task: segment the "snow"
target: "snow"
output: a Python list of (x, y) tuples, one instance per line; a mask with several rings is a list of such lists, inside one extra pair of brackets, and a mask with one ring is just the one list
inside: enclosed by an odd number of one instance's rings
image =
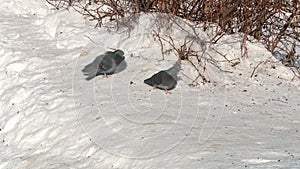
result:
[[(159, 70), (169, 68), (177, 59), (175, 53), (166, 54), (164, 61), (161, 54), (159, 42), (152, 37), (152, 31), (156, 29), (154, 19), (159, 17), (155, 15), (141, 15), (138, 23), (116, 30), (96, 29), (78, 14), (70, 9), (58, 11), (53, 10), (43, 1), (4, 0), (0, 5), (0, 34), (1, 38), (0, 45), (1, 58), (0, 63), (1, 92), (0, 133), (0, 169), (22, 168), (170, 168), (300, 168), (299, 132), (300, 124), (299, 79), (293, 79), (293, 73), (279, 62), (258, 42), (247, 42), (249, 54), (248, 58), (242, 58), (240, 49), (242, 34), (224, 36), (216, 45), (204, 44), (201, 49), (207, 49), (207, 53), (218, 59), (224, 59), (211, 49), (216, 49), (231, 59), (240, 59), (241, 63), (233, 67), (226, 63), (219, 65), (224, 69), (233, 73), (225, 73), (211, 66), (212, 71), (208, 73), (213, 83), (190, 87), (191, 80), (197, 75), (188, 62), (182, 61), (182, 70), (179, 75), (182, 79), (169, 96), (162, 91), (155, 90), (144, 84), (143, 80)], [(97, 77), (89, 82), (84, 79), (81, 69), (98, 55), (111, 48), (118, 48), (125, 51), (126, 59), (122, 71), (108, 78)], [(189, 34), (174, 24), (171, 30), (161, 30), (173, 35), (175, 43), (180, 44)], [(198, 29), (199, 39), (205, 42), (210, 36)], [(190, 27), (180, 20), (180, 25), (189, 31)], [(250, 77), (255, 67), (262, 62), (254, 73), (255, 77)], [(164, 24), (169, 22), (159, 20)]]

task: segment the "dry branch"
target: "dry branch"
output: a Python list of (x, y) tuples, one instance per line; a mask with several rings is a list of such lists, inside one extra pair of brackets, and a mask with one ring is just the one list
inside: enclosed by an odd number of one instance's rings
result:
[[(97, 21), (96, 27), (101, 27), (106, 23), (113, 20), (118, 20), (121, 18), (139, 14), (142, 12), (147, 13), (153, 12), (160, 13), (164, 13), (173, 16), (172, 18), (179, 17), (191, 21), (193, 24), (188, 25), (194, 28), (201, 26), (205, 30), (216, 24), (218, 25), (214, 31), (214, 35), (210, 43), (216, 43), (223, 35), (241, 32), (245, 34), (241, 46), (241, 53), (242, 57), (246, 57), (248, 53), (246, 42), (247, 40), (247, 35), (251, 35), (256, 39), (262, 41), (272, 53), (279, 52), (283, 59), (295, 62), (300, 59), (295, 49), (300, 47), (300, 28), (299, 24), (300, 16), (300, 0), (265, 0), (261, 1), (253, 0), (189, 0), (185, 1), (173, 0), (82, 0), (45, 0), (56, 9), (64, 9), (73, 8), (88, 19)], [(182, 44), (175, 44), (172, 37), (168, 37), (162, 38), (157, 31), (154, 36), (160, 41), (163, 59), (165, 54), (163, 42), (166, 42), (168, 45), (173, 46), (173, 50), (178, 54), (178, 57), (184, 60), (189, 60), (190, 57), (197, 57), (198, 64), (203, 63), (203, 58), (197, 51), (193, 51), (189, 45), (192, 43), (204, 44), (207, 42), (201, 42), (195, 32), (190, 32), (191, 41), (186, 41)], [(232, 66), (238, 64), (238, 62), (233, 63), (227, 59)], [(205, 77), (199, 76), (203, 80), (208, 81)], [(176, 23), (175, 20), (170, 20), (171, 24)], [(205, 60), (215, 63), (213, 60)], [(182, 25), (176, 24), (180, 27)]]

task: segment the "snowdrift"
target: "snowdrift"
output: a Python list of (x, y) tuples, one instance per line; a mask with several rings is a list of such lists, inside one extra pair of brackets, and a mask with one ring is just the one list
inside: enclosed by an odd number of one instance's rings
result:
[[(293, 73), (281, 64), (258, 42), (246, 42), (249, 53), (247, 58), (240, 58), (241, 34), (224, 36), (217, 44), (213, 45), (207, 42), (211, 38), (208, 32), (196, 30), (199, 40), (192, 48), (203, 54), (207, 61), (205, 74), (212, 82), (203, 84), (200, 79), (193, 81), (199, 74), (189, 62), (182, 60), (182, 69), (179, 74), (181, 78), (171, 95), (167, 95), (144, 84), (143, 80), (159, 70), (169, 68), (178, 58), (174, 49), (162, 56), (160, 43), (152, 34), (160, 28), (161, 35), (171, 35), (176, 45), (180, 44), (191, 35), (189, 23), (180, 19), (168, 29), (156, 26), (172, 24), (158, 15), (141, 15), (136, 22), (129, 26), (121, 26), (110, 29), (94, 29), (92, 25), (73, 10), (53, 11), (46, 3), (39, 1), (4, 0), (1, 4), (1, 35), (0, 51), (1, 55), (0, 66), (1, 90), (0, 135), (1, 143), (0, 168), (150, 168), (299, 168), (299, 139), (300, 107), (299, 80), (293, 78)], [(126, 69), (108, 78), (97, 77), (89, 82), (85, 80), (81, 70), (84, 66), (109, 48), (124, 49), (126, 58)], [(224, 56), (240, 62), (234, 66), (224, 60)], [(208, 62), (213, 58), (216, 62)]]

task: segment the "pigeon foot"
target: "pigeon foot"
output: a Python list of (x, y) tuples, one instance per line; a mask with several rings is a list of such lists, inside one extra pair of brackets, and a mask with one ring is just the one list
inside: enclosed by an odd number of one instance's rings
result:
[(171, 94), (173, 93), (167, 90), (165, 90), (165, 94)]
[(110, 76), (106, 74), (105, 75), (104, 73), (103, 78), (109, 78)]

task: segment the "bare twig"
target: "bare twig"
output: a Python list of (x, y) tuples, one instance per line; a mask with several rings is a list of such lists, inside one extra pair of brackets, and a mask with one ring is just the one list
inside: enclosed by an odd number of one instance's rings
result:
[[(239, 32), (244, 33), (244, 37), (241, 43), (241, 56), (246, 58), (248, 54), (247, 41), (247, 36), (250, 35), (266, 44), (269, 51), (273, 53), (278, 52), (286, 59), (294, 62), (300, 58), (295, 49), (300, 47), (299, 41), (300, 37), (299, 26), (299, 0), (292, 0), (288, 1), (284, 0), (268, 1), (246, 0), (230, 0), (226, 1), (206, 0), (190, 0), (186, 1), (170, 0), (126, 0), (122, 1), (108, 0), (92, 0), (45, 0), (56, 9), (67, 9), (72, 8), (90, 20), (97, 21), (96, 27), (101, 27), (110, 21), (117, 20), (117, 27), (121, 18), (140, 14), (141, 11), (147, 13), (154, 12), (168, 15), (168, 23), (159, 25), (168, 28), (175, 23), (184, 33), (187, 33), (189, 38), (184, 39), (184, 42), (178, 43), (170, 36), (160, 36), (159, 31), (154, 33), (154, 35), (161, 45), (162, 57), (165, 58), (165, 43), (171, 46), (180, 59), (191, 61), (192, 58), (196, 58), (195, 67), (201, 67), (202, 71), (207, 71), (206, 63), (210, 63), (220, 68), (214, 58), (204, 58), (206, 48), (206, 44), (218, 42), (222, 36)], [(205, 30), (212, 25), (216, 25), (211, 40), (204, 41), (200, 39), (194, 28), (199, 27)], [(222, 55), (228, 63), (232, 66), (238, 65), (239, 61), (235, 62), (227, 59), (226, 55)], [(178, 18), (189, 20), (184, 24), (193, 29), (185, 29)], [(196, 51), (191, 48), (196, 45), (200, 45), (196, 47), (201, 47), (202, 51)], [(205, 77), (199, 76), (202, 80), (206, 80)], [(131, 31), (130, 24), (123, 24), (129, 26)], [(296, 66), (290, 64), (287, 66)]]
[(262, 61), (256, 65), (253, 70), (250, 77), (252, 78), (254, 74), (256, 69), (263, 63), (265, 62), (263, 61)]

